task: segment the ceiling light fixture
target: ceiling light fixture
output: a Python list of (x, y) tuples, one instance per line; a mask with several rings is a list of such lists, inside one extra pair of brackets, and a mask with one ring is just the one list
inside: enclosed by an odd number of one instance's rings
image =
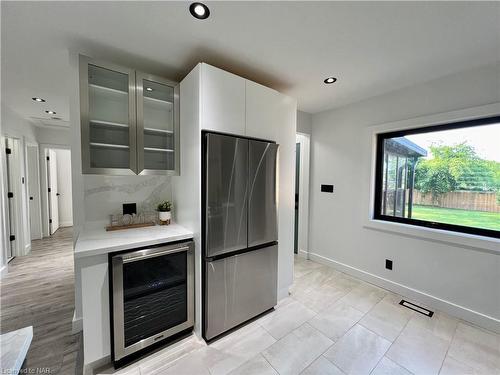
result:
[(45, 99), (43, 99), (38, 97), (34, 97), (31, 99), (37, 102), (45, 102)]
[(149, 87), (146, 87), (146, 91), (150, 91), (149, 92), (153, 91), (153, 88)]
[(210, 14), (210, 10), (209, 9), (205, 4), (197, 2), (190, 4), (189, 9), (190, 12), (192, 16), (198, 19), (204, 19), (208, 18)]
[(56, 112), (51, 110), (47, 110), (44, 112), (51, 115), (55, 115), (56, 113)]
[(337, 81), (337, 78), (333, 77), (329, 77), (325, 79), (324, 82), (326, 84), (331, 84)]

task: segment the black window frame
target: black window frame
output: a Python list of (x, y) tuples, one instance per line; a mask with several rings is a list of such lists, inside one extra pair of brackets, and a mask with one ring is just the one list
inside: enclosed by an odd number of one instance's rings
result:
[(500, 238), (500, 231), (489, 229), (471, 227), (409, 218), (391, 216), (382, 214), (382, 193), (384, 157), (384, 141), (387, 139), (428, 132), (449, 130), (500, 123), (500, 116), (480, 118), (471, 120), (453, 122), (408, 129), (396, 131), (376, 133), (376, 154), (374, 196), (373, 208), (374, 206), (373, 219), (376, 220), (406, 224), (418, 227), (423, 227), (449, 231), (495, 238)]

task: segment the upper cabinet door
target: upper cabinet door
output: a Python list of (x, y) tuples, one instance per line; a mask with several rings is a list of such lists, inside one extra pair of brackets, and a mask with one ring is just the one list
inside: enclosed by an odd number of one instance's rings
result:
[(263, 139), (276, 141), (277, 137), (277, 133), (281, 127), (282, 120), (280, 114), (282, 111), (282, 101), (284, 96), (274, 90), (248, 80), (246, 80), (246, 136)]
[(202, 64), (201, 79), (201, 125), (202, 129), (209, 130), (238, 135), (245, 135), (245, 79), (206, 64)]
[(161, 174), (174, 175), (179, 173), (179, 87), (177, 83), (159, 77), (137, 72), (136, 77), (137, 111), (137, 141), (138, 173), (142, 175), (147, 174)]
[(82, 168), (83, 173), (94, 174), (130, 175), (135, 174), (137, 169), (136, 152), (135, 74), (134, 70), (102, 62), (97, 62), (81, 55), (80, 62), (80, 88), (81, 122)]

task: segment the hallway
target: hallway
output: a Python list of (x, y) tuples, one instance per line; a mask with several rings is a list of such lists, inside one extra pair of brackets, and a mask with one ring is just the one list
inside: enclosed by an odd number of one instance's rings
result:
[(1, 307), (0, 311), (1, 333), (7, 332), (32, 325), (34, 337), (27, 355), (25, 366), (29, 369), (38, 369), (38, 373), (63, 374), (78, 374), (75, 364), (80, 363), (79, 353), (80, 341), (80, 334), (73, 335), (71, 331), (74, 308), (74, 280), (72, 238), (72, 228), (61, 228), (52, 237), (32, 242), (32, 250), (30, 255), (16, 258), (9, 263), (9, 273), (0, 281), (1, 291)]

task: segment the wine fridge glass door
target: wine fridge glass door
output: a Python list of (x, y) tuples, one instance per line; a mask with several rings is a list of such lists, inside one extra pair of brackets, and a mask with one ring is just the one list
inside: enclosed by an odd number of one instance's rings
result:
[(175, 247), (170, 246), (137, 251), (116, 256), (112, 258), (113, 275), (113, 334), (115, 346), (115, 358), (122, 357), (152, 344), (192, 325), (193, 317), (192, 309), (193, 305), (193, 245), (180, 244)]

